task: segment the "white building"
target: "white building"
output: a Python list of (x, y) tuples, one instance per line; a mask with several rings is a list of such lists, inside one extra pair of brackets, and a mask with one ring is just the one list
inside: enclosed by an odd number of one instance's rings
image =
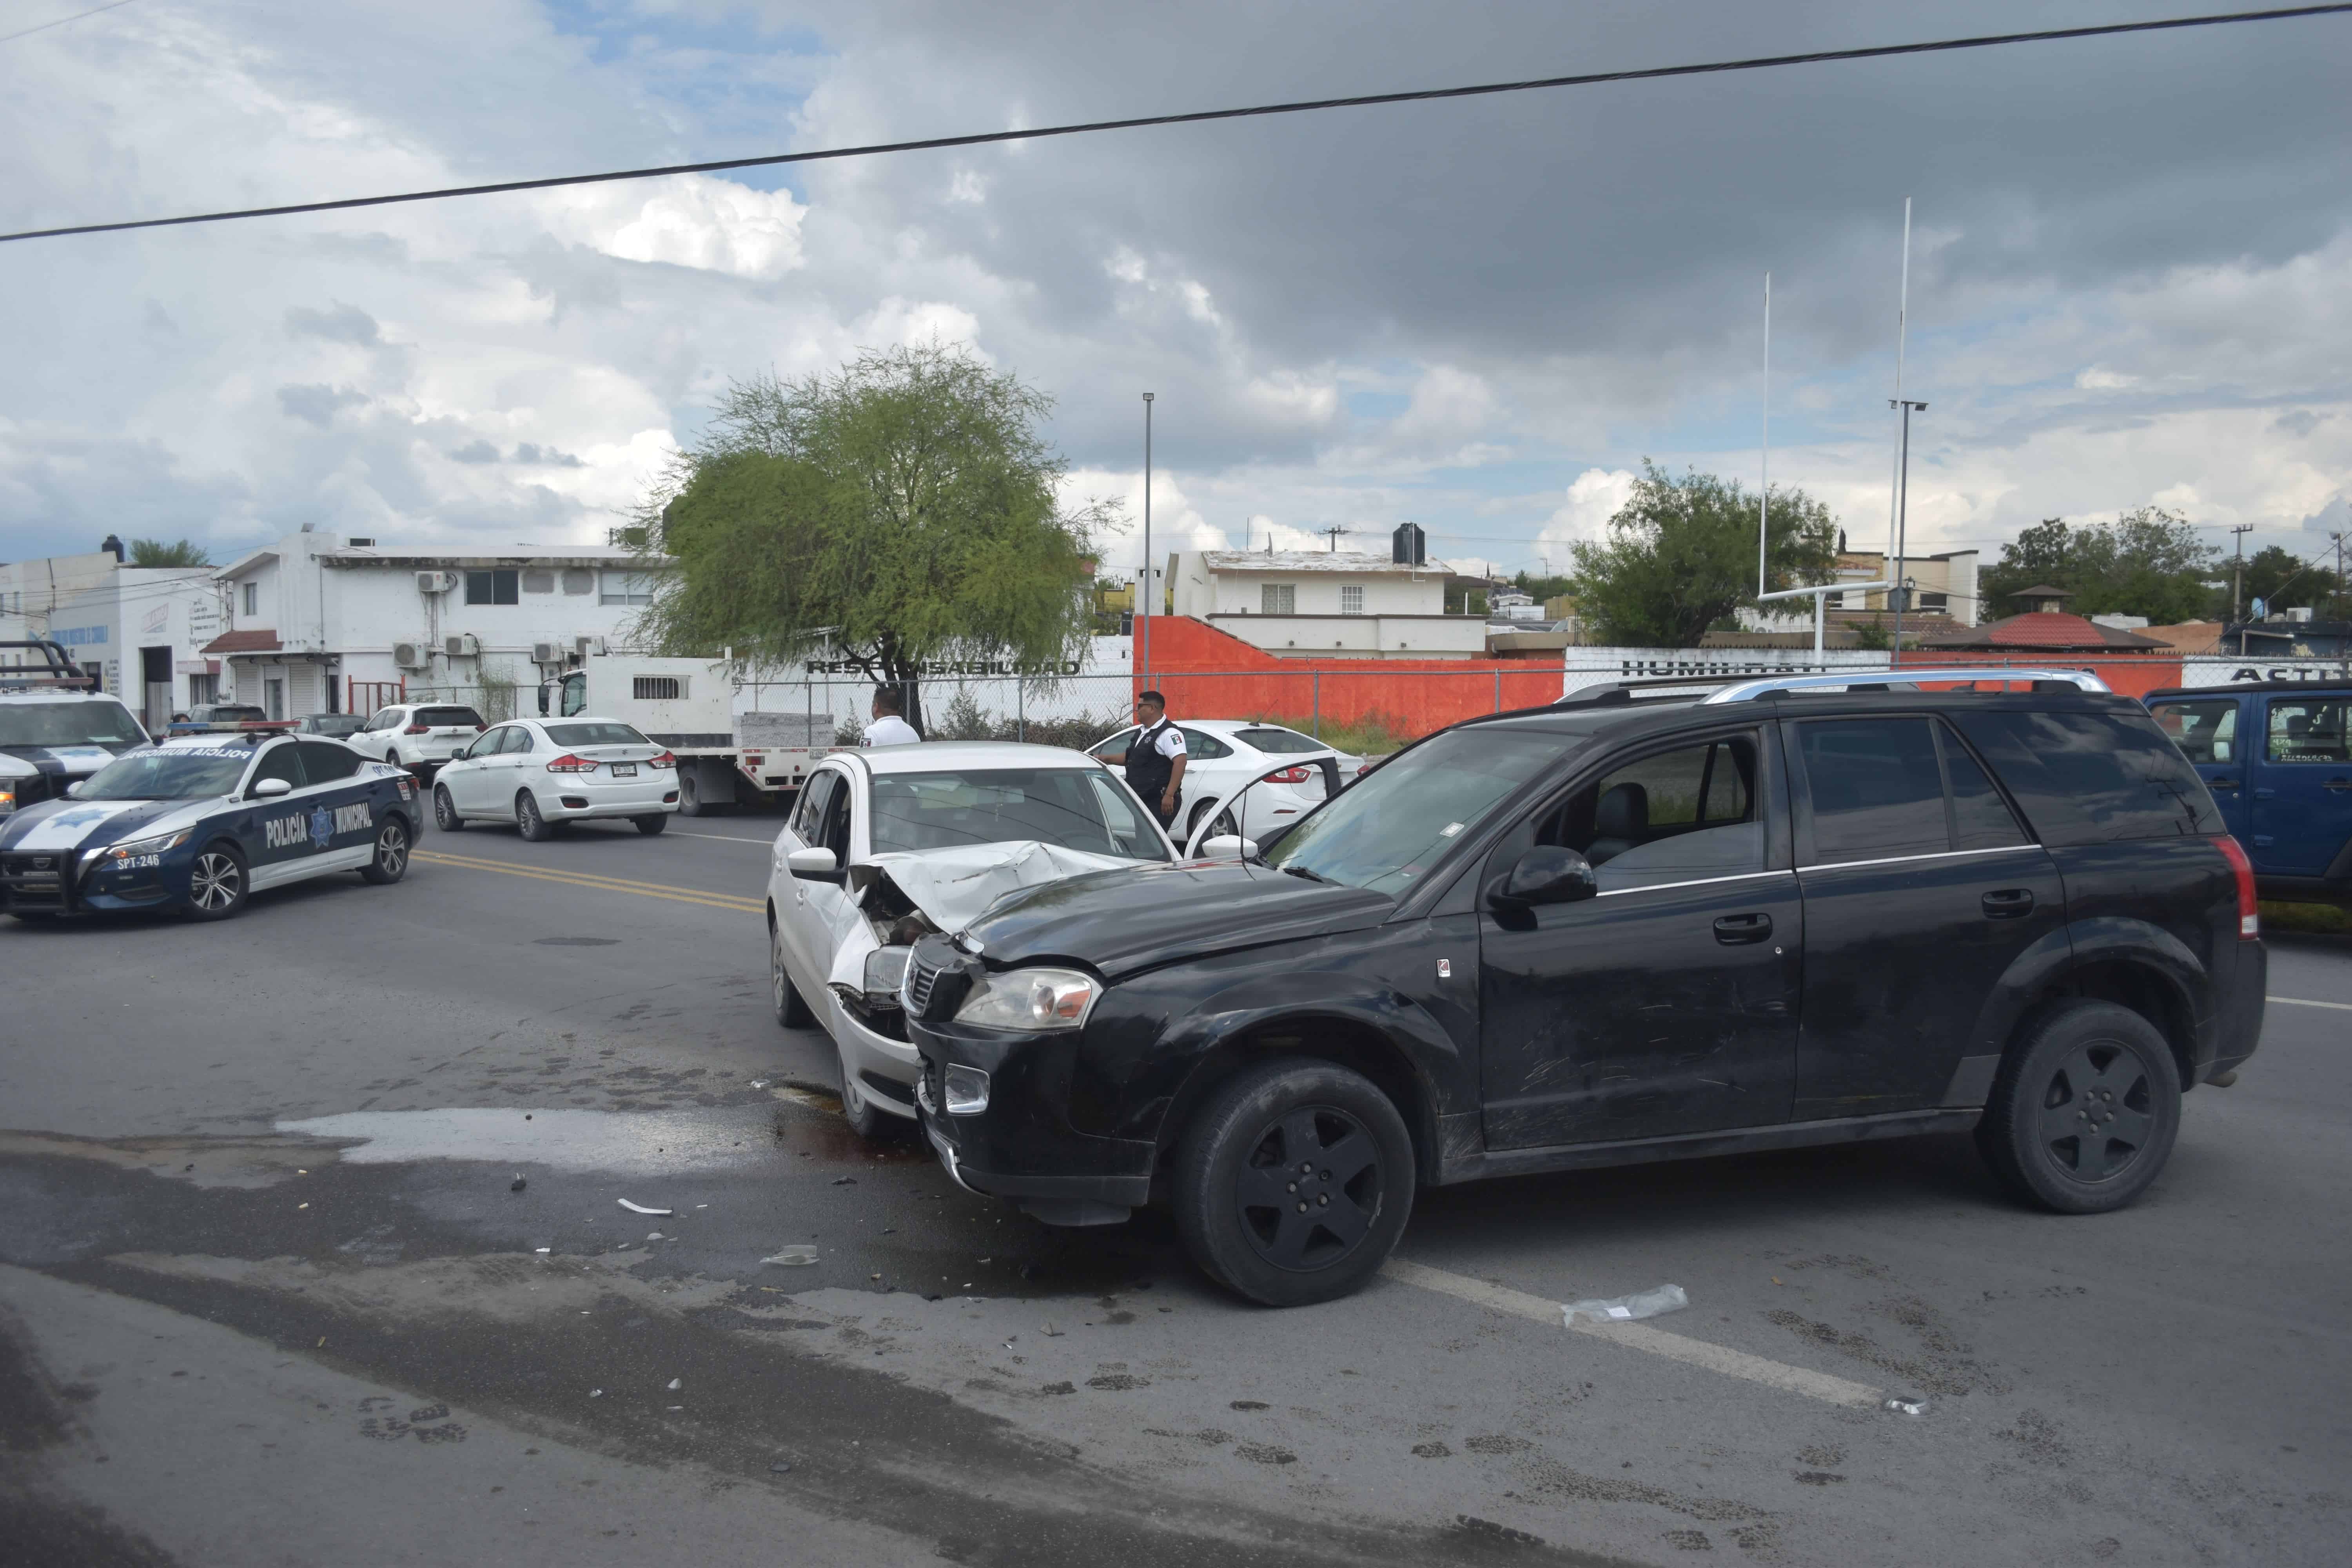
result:
[(380, 545), (373, 540), (302, 531), (247, 553), (215, 574), (226, 591), (228, 625), (204, 650), (225, 663), (222, 696), (261, 705), (275, 718), (326, 711), (366, 712), (408, 695), (510, 683), (530, 689), (593, 642), (624, 645), (631, 621), (650, 603), (655, 583), (627, 548), (571, 545), (439, 548)]
[[(201, 652), (222, 628), (222, 600), (206, 567), (145, 568), (127, 565), (110, 538), (110, 548), (87, 555), (44, 558), (0, 565), (0, 640), (46, 639), (58, 643), (85, 668), (99, 674), (107, 690), (121, 698), (154, 731), (175, 712), (211, 698), (217, 664)], [(6, 662), (42, 662), (13, 649)]]
[(1365, 553), (1299, 552), (1186, 552), (1171, 557), (1170, 574), (1172, 613), (1194, 617), (1276, 656), (1422, 658), (1475, 658), (1486, 652), (1486, 617), (1444, 614), (1444, 587), (1451, 569), (1440, 561), (1415, 565)]

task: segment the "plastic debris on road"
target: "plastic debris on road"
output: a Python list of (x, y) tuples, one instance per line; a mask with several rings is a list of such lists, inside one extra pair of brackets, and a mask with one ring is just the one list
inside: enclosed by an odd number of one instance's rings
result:
[(1884, 1400), (1884, 1409), (1911, 1416), (1924, 1415), (1927, 1407), (1927, 1401), (1922, 1397), (1906, 1394), (1891, 1396)]
[(817, 1248), (813, 1246), (788, 1246), (780, 1249), (778, 1253), (761, 1259), (762, 1264), (785, 1267), (813, 1266), (819, 1261)]
[(1622, 1298), (1585, 1300), (1563, 1305), (1563, 1326), (1576, 1328), (1580, 1317), (1598, 1324), (1638, 1321), (1682, 1310), (1689, 1305), (1685, 1292), (1678, 1285), (1667, 1284)]
[(682, 1378), (673, 1378), (666, 1386), (667, 1391), (676, 1392), (682, 1390)]
[(674, 1213), (672, 1209), (642, 1205), (626, 1199), (615, 1200), (625, 1210), (643, 1215), (668, 1217)]

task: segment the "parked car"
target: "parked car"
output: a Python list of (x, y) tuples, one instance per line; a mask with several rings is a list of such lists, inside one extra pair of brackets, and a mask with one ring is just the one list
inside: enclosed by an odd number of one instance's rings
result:
[(231, 702), (195, 705), (184, 710), (184, 716), (173, 722), (197, 728), (232, 724), (266, 724), (271, 722), (266, 710), (257, 705)]
[(922, 1127), (954, 1179), (1055, 1225), (1108, 1224), (1162, 1201), (1202, 1268), (1250, 1300), (1279, 1306), (1354, 1290), (1396, 1245), (1419, 1188), (1496, 1176), (1966, 1130), (2011, 1194), (2061, 1214), (2101, 1213), (2131, 1202), (2163, 1170), (2190, 1085), (2231, 1083), (2260, 1034), (2265, 972), (2251, 867), (2202, 783), (2142, 707), (2083, 675), (2036, 671), (2033, 692), (1834, 691), (1839, 678), (1769, 678), (1645, 702), (1631, 692), (1463, 722), (1411, 745), (1244, 858), (1109, 873), (1007, 897), (959, 931), (918, 940), (904, 984)]
[[(1298, 818), (1356, 776), (1363, 759), (1338, 752), (1308, 735), (1276, 723), (1229, 720), (1189, 720), (1176, 725), (1185, 739), (1188, 764), (1182, 785), (1181, 825), (1173, 830), (1180, 843), (1192, 838), (1206, 823), (1213, 805), (1257, 781), (1238, 802), (1238, 822), (1231, 811), (1216, 825), (1218, 832), (1265, 836)], [(1137, 728), (1131, 725), (1088, 749), (1097, 759), (1122, 757)], [(1328, 772), (1320, 764), (1326, 758), (1334, 765)]]
[(1176, 848), (1117, 774), (1082, 753), (1055, 747), (992, 742), (936, 742), (835, 752), (814, 768), (775, 845), (767, 906), (774, 1005), (779, 1022), (789, 1027), (824, 1026), (840, 1057), (845, 1114), (855, 1130), (869, 1137), (913, 1116), (918, 1058), (904, 1027), (900, 991), (909, 943), (927, 931), (961, 930), (1000, 897), (1021, 889), (1133, 865), (1166, 866)]
[[(58, 797), (129, 751), (151, 743), (140, 720), (117, 699), (101, 691), (96, 678), (81, 671), (60, 644), (37, 640), (0, 642), (0, 820), (18, 810)], [(41, 663), (27, 663), (24, 649), (40, 656)]]
[(293, 724), (293, 732), (343, 740), (347, 740), (359, 734), (366, 721), (366, 717), (362, 715), (320, 713), (305, 716)]
[(2352, 909), (2352, 682), (2262, 681), (2225, 687), (2158, 690), (2145, 699), (2157, 721), (2182, 750), (2210, 789), (2231, 832), (2247, 847), (2262, 897), (2288, 901), (2329, 901)]
[(471, 745), (487, 726), (480, 713), (468, 705), (421, 703), (387, 706), (370, 717), (360, 731), (345, 739), (364, 753), (406, 768), (428, 781), (442, 763)]
[(559, 721), (518, 720), (488, 729), (438, 770), (432, 787), (436, 826), (452, 833), (477, 820), (513, 821), (526, 840), (543, 841), (580, 820), (625, 817), (648, 837), (662, 832), (678, 803), (675, 756), (627, 724), (585, 715)]

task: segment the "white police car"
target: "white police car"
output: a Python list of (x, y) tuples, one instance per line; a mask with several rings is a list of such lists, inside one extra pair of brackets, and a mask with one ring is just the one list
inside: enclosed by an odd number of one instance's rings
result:
[[(95, 677), (81, 670), (58, 644), (36, 640), (0, 642), (0, 821), (22, 808), (64, 795), (70, 785), (91, 775), (128, 750), (151, 743), (138, 719), (117, 699), (102, 692)], [(40, 662), (27, 662), (24, 650), (33, 651)]]
[(341, 742), (250, 728), (232, 731), (179, 735), (120, 757), (73, 789), (69, 798), (41, 803), (0, 820), (0, 909), (23, 921), (95, 911), (178, 907), (198, 919), (223, 920), (240, 911), (252, 893), (311, 877), (350, 870), (378, 885), (400, 880), (423, 821), (415, 782), (401, 769), (365, 759)]

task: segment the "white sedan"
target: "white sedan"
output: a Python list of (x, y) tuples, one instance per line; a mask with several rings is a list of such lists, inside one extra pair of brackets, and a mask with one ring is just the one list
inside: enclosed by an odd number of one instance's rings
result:
[(575, 820), (625, 817), (646, 835), (661, 833), (679, 802), (675, 755), (625, 722), (584, 716), (551, 720), (517, 720), (491, 727), (439, 769), (434, 782), (435, 824), (444, 831), (457, 831), (471, 820), (514, 821), (525, 840), (543, 841)]
[(1140, 862), (1173, 863), (1177, 849), (1118, 775), (1083, 753), (1054, 747), (990, 742), (929, 742), (834, 752), (812, 773), (774, 846), (767, 903), (774, 1008), (786, 1027), (823, 1026), (838, 1048), (845, 1119), (861, 1136), (878, 1136), (898, 1119), (912, 1119), (920, 1057), (907, 1037), (898, 994), (911, 944), (930, 931), (959, 931), (995, 900), (1016, 889)]
[[(1191, 720), (1177, 724), (1186, 742), (1187, 767), (1181, 787), (1180, 841), (1196, 838), (1214, 804), (1250, 785), (1236, 809), (1223, 812), (1216, 831), (1262, 839), (1320, 805), (1328, 791), (1352, 782), (1363, 760), (1336, 751), (1310, 736), (1272, 722), (1222, 720)], [(1137, 730), (1130, 726), (1088, 749), (1098, 759), (1123, 756)], [(1328, 773), (1322, 764), (1327, 758), (1333, 766)]]

